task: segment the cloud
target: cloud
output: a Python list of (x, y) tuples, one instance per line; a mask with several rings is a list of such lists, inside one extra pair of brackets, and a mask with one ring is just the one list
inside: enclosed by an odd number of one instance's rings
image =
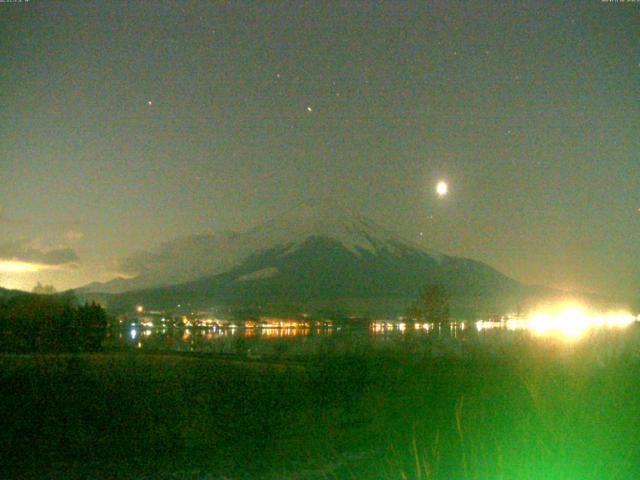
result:
[(130, 284), (130, 289), (169, 284), (176, 284), (202, 277), (221, 273), (229, 270), (255, 250), (253, 244), (237, 234), (230, 232), (225, 232), (218, 234), (204, 234), (187, 236), (164, 242), (152, 251), (139, 251), (117, 261), (115, 267), (115, 271), (119, 272), (119, 276), (136, 277)]
[(19, 271), (37, 271), (45, 269), (75, 269), (79, 267), (80, 260), (76, 252), (70, 248), (63, 248), (47, 250), (31, 246), (28, 241), (22, 240), (0, 243), (0, 263), (5, 267), (4, 270)]
[(53, 221), (47, 220), (39, 220), (22, 217), (14, 217), (0, 212), (0, 224), (28, 227), (28, 226), (33, 227), (55, 229), (72, 229), (77, 228), (86, 223), (87, 222), (81, 222), (76, 219), (65, 219)]
[(12, 218), (2, 214), (0, 214), (0, 223), (9, 224), (14, 224), (19, 223), (14, 219)]
[(152, 270), (166, 260), (164, 255), (143, 251), (139, 251), (119, 260), (116, 269), (124, 274), (133, 275), (142, 274)]
[(85, 235), (83, 232), (74, 230), (69, 230), (64, 235), (66, 240), (71, 242), (83, 239)]

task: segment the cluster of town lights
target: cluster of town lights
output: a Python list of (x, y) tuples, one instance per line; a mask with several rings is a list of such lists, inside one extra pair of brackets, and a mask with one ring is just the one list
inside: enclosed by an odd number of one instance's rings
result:
[[(579, 305), (564, 303), (558, 306), (544, 310), (536, 311), (523, 318), (512, 316), (491, 320), (479, 320), (475, 322), (475, 328), (479, 332), (493, 329), (515, 331), (520, 330), (527, 331), (537, 336), (546, 336), (573, 339), (579, 338), (589, 331), (601, 328), (623, 328), (636, 321), (636, 317), (628, 312), (620, 311), (614, 311), (603, 313), (591, 311), (584, 307)], [(404, 333), (409, 324), (402, 322), (377, 321), (370, 324), (371, 333), (380, 334), (396, 331)], [(440, 330), (441, 326), (435, 323), (413, 323), (413, 329), (429, 332), (436, 327)], [(464, 331), (467, 326), (466, 322), (451, 322), (448, 327), (455, 336), (460, 331)]]
[[(602, 328), (623, 328), (640, 319), (625, 311), (596, 312), (578, 304), (570, 303), (561, 304), (531, 313), (525, 317), (509, 316), (491, 320), (479, 320), (475, 322), (475, 328), (478, 332), (495, 329), (505, 329), (511, 331), (523, 330), (538, 336), (558, 337), (568, 339), (578, 339), (589, 331)], [(332, 331), (333, 322), (327, 320), (317, 321), (263, 317), (258, 321), (241, 322), (237, 325), (224, 320), (212, 318), (190, 318), (183, 315), (180, 319), (180, 325), (187, 327), (206, 327), (225, 335), (227, 329), (233, 335), (238, 327), (250, 332), (257, 328), (266, 336), (284, 336), (304, 334), (315, 328), (319, 333), (323, 328)], [(429, 332), (436, 328), (440, 331), (441, 325), (434, 323), (414, 323), (387, 321), (375, 321), (370, 324), (371, 333), (382, 334), (394, 331), (404, 333), (409, 328)], [(465, 330), (466, 322), (453, 322), (448, 325), (454, 335)], [(153, 320), (146, 318), (140, 320), (139, 325), (148, 328), (157, 326)], [(134, 331), (136, 323), (132, 323), (131, 338), (136, 340), (138, 333)], [(146, 310), (141, 304), (136, 307), (136, 313), (142, 313)], [(160, 322), (165, 330), (167, 320), (164, 316)]]

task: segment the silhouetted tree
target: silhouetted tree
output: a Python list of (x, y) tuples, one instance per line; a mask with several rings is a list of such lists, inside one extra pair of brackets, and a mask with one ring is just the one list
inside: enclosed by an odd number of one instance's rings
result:
[(86, 304), (77, 309), (77, 324), (79, 328), (80, 340), (80, 345), (83, 351), (96, 351), (101, 349), (102, 342), (106, 334), (107, 322), (107, 318), (105, 310), (99, 305), (94, 302), (90, 304)]
[(444, 286), (437, 284), (427, 286), (423, 289), (407, 311), (407, 315), (410, 320), (428, 322), (447, 322), (450, 317), (449, 298)]

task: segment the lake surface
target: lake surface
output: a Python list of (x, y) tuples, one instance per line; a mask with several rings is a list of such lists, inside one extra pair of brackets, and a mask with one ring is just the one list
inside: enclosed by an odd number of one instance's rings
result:
[(111, 331), (104, 345), (110, 349), (188, 352), (245, 355), (251, 358), (356, 353), (386, 350), (405, 350), (432, 357), (446, 356), (463, 357), (475, 351), (481, 351), (497, 353), (524, 345), (554, 347), (564, 352), (573, 352), (586, 346), (597, 355), (615, 356), (619, 353), (640, 352), (640, 325), (633, 317), (623, 321), (602, 322), (597, 325), (577, 325), (564, 322), (558, 326), (546, 325), (524, 320), (461, 322), (439, 325), (430, 323), (406, 324), (401, 322), (383, 321), (345, 325), (330, 324), (312, 325), (302, 322), (288, 322), (278, 326), (238, 325), (199, 327), (146, 327), (135, 324), (120, 327)]

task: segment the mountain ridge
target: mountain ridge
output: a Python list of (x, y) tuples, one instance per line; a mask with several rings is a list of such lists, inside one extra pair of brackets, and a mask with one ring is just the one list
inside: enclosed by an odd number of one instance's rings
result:
[[(250, 307), (263, 308), (267, 305), (289, 305), (301, 311), (328, 304), (335, 304), (351, 299), (368, 305), (369, 311), (378, 311), (376, 305), (384, 298), (389, 307), (386, 311), (399, 313), (423, 286), (435, 283), (445, 285), (454, 302), (454, 312), (495, 311), (508, 308), (515, 309), (519, 299), (530, 289), (482, 262), (434, 252), (402, 237), (359, 214), (325, 206), (303, 205), (241, 233), (193, 236), (185, 241), (170, 241), (156, 253), (148, 252), (138, 258), (148, 260), (146, 278), (151, 280), (177, 263), (192, 278), (135, 288), (110, 296), (109, 302), (117, 309), (130, 310), (136, 303), (161, 308), (174, 308), (178, 305), (187, 304), (195, 308), (208, 308), (216, 306)], [(195, 259), (198, 268), (187, 271)], [(188, 254), (178, 248), (186, 243)], [(121, 280), (121, 285), (132, 285), (131, 281)]]
[(154, 251), (138, 251), (125, 259), (121, 268), (130, 278), (119, 277), (104, 283), (93, 282), (76, 290), (80, 292), (121, 293), (126, 291), (160, 287), (183, 283), (231, 270), (253, 254), (286, 245), (292, 251), (310, 237), (323, 237), (340, 241), (347, 249), (357, 254), (363, 251), (373, 252), (380, 249), (401, 250), (407, 246), (424, 252), (439, 261), (445, 258), (443, 254), (430, 250), (387, 229), (364, 216), (331, 203), (314, 205), (309, 202), (305, 202), (294, 208), (243, 232), (228, 232), (194, 235), (173, 239), (163, 243)]

